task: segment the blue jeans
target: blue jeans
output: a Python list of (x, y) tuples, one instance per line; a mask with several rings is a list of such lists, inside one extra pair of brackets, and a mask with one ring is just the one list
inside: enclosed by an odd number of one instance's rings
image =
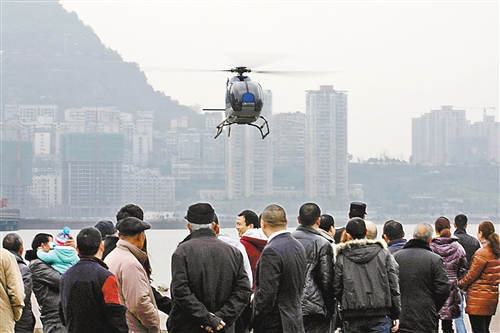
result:
[(386, 316), (382, 317), (362, 317), (350, 319), (347, 321), (345, 326), (346, 333), (390, 333), (392, 323), (390, 318)]
[(461, 291), (460, 293), (461, 295), (461, 316), (458, 318), (454, 319), (455, 326), (456, 330), (457, 333), (467, 333), (467, 330), (464, 322), (465, 312), (464, 313), (465, 305), (465, 293)]

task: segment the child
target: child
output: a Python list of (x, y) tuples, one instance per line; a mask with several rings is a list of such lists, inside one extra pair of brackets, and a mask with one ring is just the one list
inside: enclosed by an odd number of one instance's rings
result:
[(69, 227), (65, 227), (62, 232), (57, 235), (56, 240), (51, 247), (50, 250), (45, 251), (44, 249), (40, 248), (38, 249), (37, 254), (38, 258), (46, 263), (50, 264), (55, 270), (62, 274), (68, 269), (79, 261), (78, 253), (74, 247), (69, 246), (65, 246), (66, 241), (71, 240), (70, 231), (71, 231)]

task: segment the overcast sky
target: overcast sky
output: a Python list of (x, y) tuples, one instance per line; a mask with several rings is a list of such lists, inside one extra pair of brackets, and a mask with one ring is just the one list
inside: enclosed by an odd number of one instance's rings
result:
[(153, 68), (194, 69), (226, 69), (236, 66), (254, 66), (259, 70), (328, 71), (338, 73), (305, 78), (252, 74), (251, 78), (273, 93), (273, 113), (305, 111), (305, 90), (318, 90), (320, 85), (333, 85), (335, 90), (348, 91), (349, 153), (365, 159), (386, 154), (391, 157), (408, 159), (411, 154), (411, 119), (444, 105), (467, 110), (467, 118), (473, 121), (482, 120), (483, 106), (496, 108), (486, 110), (498, 120), (499, 89), (499, 1), (483, 2), (277, 2), (121, 1), (60, 1), (68, 11), (75, 11), (85, 24), (91, 26), (104, 44), (119, 53), (125, 60), (139, 63), (153, 87), (183, 104), (203, 108), (223, 108), (227, 73), (161, 72)]

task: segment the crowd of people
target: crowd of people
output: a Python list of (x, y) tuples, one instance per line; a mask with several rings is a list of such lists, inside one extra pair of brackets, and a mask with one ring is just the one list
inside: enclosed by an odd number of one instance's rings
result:
[(10, 233), (5, 236), (0, 254), (0, 332), (34, 332), (35, 322), (30, 295), (35, 294), (44, 333), (75, 332), (160, 332), (160, 310), (169, 316), (166, 325), (168, 333), (209, 332), (359, 333), (370, 332), (435, 333), (467, 332), (465, 322), (468, 318), (473, 333), (487, 333), (498, 305), (500, 276), (500, 241), (492, 222), (485, 221), (478, 225), (477, 238), (467, 234), (467, 217), (461, 213), (455, 217), (453, 235), (450, 220), (442, 215), (432, 225), (425, 223), (416, 225), (411, 239), (406, 240), (403, 224), (394, 220), (385, 221), (379, 238), (376, 224), (366, 220), (366, 203), (351, 202), (346, 227), (336, 228), (332, 215), (324, 214), (316, 203), (310, 202), (300, 206), (295, 230), (290, 232), (285, 210), (277, 204), (268, 205), (260, 215), (251, 210), (243, 210), (236, 218), (237, 239), (222, 234), (217, 214), (209, 203), (197, 203), (188, 207), (186, 217), (188, 233), (171, 256), (171, 282), (169, 296), (165, 296), (151, 285), (151, 266), (148, 254), (146, 231), (151, 228), (139, 206), (132, 204), (124, 205), (116, 214), (116, 222), (104, 220), (82, 229), (75, 238), (68, 227), (55, 236), (47, 233), (36, 234), (27, 252), (20, 234)]

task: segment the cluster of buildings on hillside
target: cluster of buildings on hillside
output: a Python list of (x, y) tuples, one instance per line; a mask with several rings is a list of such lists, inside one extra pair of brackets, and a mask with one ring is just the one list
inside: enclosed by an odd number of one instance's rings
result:
[[(9, 199), (10, 206), (20, 207), (27, 217), (65, 217), (80, 218), (113, 216), (117, 208), (128, 202), (135, 202), (148, 211), (172, 211), (176, 209), (176, 189), (181, 192), (184, 185), (197, 182), (201, 184), (196, 194), (200, 200), (219, 200), (272, 195), (347, 198), (348, 184), (347, 161), (347, 93), (334, 90), (332, 86), (321, 86), (319, 90), (306, 92), (307, 111), (272, 115), (272, 93), (265, 90), (263, 115), (270, 120), (272, 135), (263, 140), (256, 128), (233, 124), (230, 137), (223, 135), (214, 140), (215, 128), (222, 119), (222, 114), (217, 112), (204, 114), (206, 127), (202, 129), (189, 128), (186, 117), (171, 120), (171, 128), (164, 131), (153, 130), (154, 116), (153, 111), (137, 111), (136, 117), (112, 107), (87, 107), (67, 109), (61, 122), (57, 105), (17, 105), (5, 106), (3, 111), (2, 170), (1, 196)], [(304, 167), (306, 171), (305, 189), (273, 187), (273, 168), (291, 166)]]
[[(26, 217), (46, 217), (87, 218), (113, 216), (117, 208), (128, 202), (138, 203), (146, 212), (171, 212), (178, 210), (177, 201), (188, 192), (195, 192), (185, 187), (195, 185), (196, 200), (215, 201), (254, 197), (279, 197), (334, 198), (338, 201), (363, 200), (362, 184), (348, 184), (347, 92), (334, 90), (333, 86), (320, 86), (320, 90), (306, 91), (306, 112), (272, 114), (272, 92), (265, 90), (263, 115), (269, 120), (272, 134), (262, 141), (260, 132), (251, 126), (233, 125), (229, 138), (226, 132), (214, 140), (215, 128), (221, 121), (223, 116), (220, 112), (205, 113), (205, 127), (201, 129), (190, 128), (186, 117), (172, 119), (170, 128), (163, 131), (153, 130), (154, 112), (138, 110), (135, 116), (112, 107), (84, 107), (64, 110), (64, 116), (60, 117), (57, 105), (17, 105), (5, 106), (3, 112), (1, 151), (2, 175), (1, 196), (7, 198), (12, 207), (19, 207)], [(478, 141), (477, 149), (469, 149), (469, 154), (486, 156), (498, 162), (498, 122), (486, 115), (483, 123), (469, 124), (465, 119), (465, 112), (445, 107), (413, 120), (413, 163), (434, 164), (459, 162), (467, 158), (464, 146)], [(275, 186), (273, 179), (275, 170), (282, 170), (292, 166), (304, 170), (306, 187)]]

